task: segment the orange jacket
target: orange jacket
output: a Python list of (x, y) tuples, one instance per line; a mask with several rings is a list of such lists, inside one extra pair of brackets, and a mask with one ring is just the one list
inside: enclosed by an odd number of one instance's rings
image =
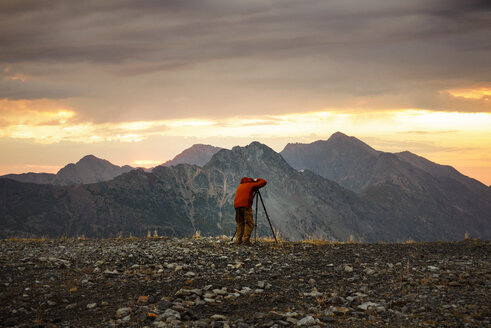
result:
[(243, 207), (252, 207), (253, 201), (253, 197), (254, 191), (266, 185), (267, 181), (263, 179), (258, 178), (255, 183), (251, 178), (245, 177), (241, 179), (241, 182), (237, 189), (234, 200), (234, 208)]

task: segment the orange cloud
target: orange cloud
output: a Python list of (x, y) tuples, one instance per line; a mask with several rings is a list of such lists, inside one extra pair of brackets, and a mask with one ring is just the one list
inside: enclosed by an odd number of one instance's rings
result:
[(459, 89), (451, 90), (447, 91), (453, 96), (456, 97), (460, 97), (468, 99), (484, 99), (488, 100), (491, 95), (491, 89), (489, 88), (479, 88), (471, 89), (467, 88), (469, 89)]

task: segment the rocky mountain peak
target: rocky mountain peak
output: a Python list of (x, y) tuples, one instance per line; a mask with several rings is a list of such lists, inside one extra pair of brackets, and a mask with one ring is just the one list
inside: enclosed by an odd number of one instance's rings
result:
[(177, 155), (172, 159), (161, 165), (166, 166), (172, 166), (180, 164), (186, 164), (197, 165), (202, 167), (210, 160), (213, 155), (223, 148), (204, 144), (194, 144), (189, 148)]
[(324, 177), (337, 182), (348, 188), (355, 190), (360, 187), (356, 178), (350, 176), (346, 178), (346, 172), (351, 172), (355, 174), (368, 163), (374, 160), (380, 153), (356, 138), (348, 136), (340, 132), (336, 132), (327, 140), (321, 140), (308, 144), (303, 144), (287, 145), (281, 154), (289, 164), (297, 170), (306, 169), (310, 170)]
[(290, 172), (292, 169), (282, 156), (266, 145), (256, 141), (244, 147), (238, 146), (234, 147), (230, 150), (223, 150), (215, 154), (210, 161), (205, 167), (216, 167), (226, 171), (231, 170), (242, 172), (243, 176), (251, 176), (255, 177), (259, 176), (263, 176), (278, 170), (286, 172)]
[(375, 155), (379, 152), (357, 138), (350, 136), (348, 136), (340, 132), (336, 132), (325, 142), (327, 147), (334, 147), (336, 146), (344, 148), (337, 151), (362, 151), (372, 155)]
[(101, 161), (108, 162), (108, 161), (97, 157), (91, 154), (87, 155), (86, 155), (80, 159), (77, 163), (77, 164), (81, 163), (90, 162), (99, 162)]
[(115, 167), (119, 167), (104, 159), (99, 158), (93, 155), (87, 155), (83, 157), (74, 165), (79, 166), (83, 166), (88, 168), (89, 169), (95, 168), (95, 166)]
[(132, 167), (128, 166), (122, 167), (115, 165), (108, 161), (97, 157), (93, 155), (86, 155), (79, 160), (76, 164), (71, 163), (60, 169), (53, 180), (52, 184), (64, 185), (83, 184), (101, 182), (110, 180), (126, 172), (131, 171)]

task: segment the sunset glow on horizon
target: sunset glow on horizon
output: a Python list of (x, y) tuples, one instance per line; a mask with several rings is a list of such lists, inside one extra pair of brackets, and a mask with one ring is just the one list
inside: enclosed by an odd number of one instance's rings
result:
[[(207, 121), (198, 119), (192, 120), (144, 121), (113, 123), (79, 123), (69, 121), (75, 116), (73, 112), (46, 113), (42, 115), (61, 120), (59, 125), (49, 125), (29, 124), (8, 126), (2, 129), (3, 137), (11, 139), (25, 139), (36, 144), (59, 144), (65, 142), (84, 144), (89, 154), (91, 145), (112, 142), (133, 144), (127, 148), (134, 148), (134, 144), (149, 142), (158, 137), (186, 138), (191, 135), (199, 136), (192, 143), (209, 143), (226, 148), (232, 148), (236, 140), (258, 141), (262, 141), (279, 152), (288, 143), (300, 142), (305, 143), (327, 139), (332, 133), (339, 131), (356, 137), (378, 150), (394, 152), (408, 150), (441, 164), (450, 164), (463, 172), (486, 183), (491, 184), (491, 176), (488, 165), (491, 161), (491, 130), (491, 113), (436, 112), (423, 110), (409, 109), (405, 110), (376, 112), (362, 114), (328, 111), (266, 116), (226, 118), (222, 120)], [(131, 151), (123, 156), (127, 162), (117, 158), (110, 160), (119, 165), (129, 165), (148, 168), (154, 167), (172, 158), (178, 152), (167, 152), (159, 147), (157, 155), (132, 154)], [(20, 166), (20, 170), (15, 170), (11, 167), (0, 167), (0, 174), (25, 172), (27, 168), (36, 171), (55, 173), (68, 162), (60, 162), (59, 166), (39, 165)], [(108, 159), (112, 158), (102, 154), (98, 155)]]
[(486, 15), (491, 8), (485, 4), (460, 0), (449, 3), (420, 1), (403, 2), (347, 0), (293, 2), (219, 1), (190, 2), (186, 5), (173, 2), (147, 3), (109, 1), (72, 4), (54, 1), (49, 7), (21, 1), (0, 3), (2, 26), (0, 30), (0, 148), (0, 174), (31, 172), (57, 172), (60, 168), (90, 153), (116, 164), (151, 168), (169, 160), (193, 144), (202, 143), (227, 148), (259, 141), (279, 152), (288, 143), (325, 140), (338, 131), (360, 139), (377, 150), (395, 152), (407, 150), (440, 164), (450, 165), (465, 174), (491, 186), (491, 89), (489, 36), (491, 28)]

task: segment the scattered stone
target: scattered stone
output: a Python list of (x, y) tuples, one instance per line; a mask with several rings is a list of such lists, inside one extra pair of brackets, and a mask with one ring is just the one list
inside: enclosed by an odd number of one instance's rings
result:
[(142, 304), (147, 304), (149, 299), (149, 296), (148, 295), (144, 296), (146, 295), (143, 296), (139, 296), (138, 298), (138, 302)]
[(295, 324), (293, 325), (297, 324), (298, 320), (298, 319), (292, 317), (288, 317), (286, 320), (286, 322), (290, 323), (291, 324)]
[(111, 271), (111, 270), (106, 269), (103, 273), (104, 273), (104, 275), (110, 276), (114, 276), (119, 275), (119, 272), (116, 270)]
[(129, 322), (131, 319), (131, 315), (128, 315), (126, 316), (119, 320), (121, 320), (121, 322)]
[(75, 309), (77, 307), (77, 303), (72, 303), (70, 304), (69, 304), (64, 308), (68, 310)]
[(305, 293), (303, 294), (304, 296), (319, 297), (323, 295), (324, 294), (320, 292), (314, 287), (310, 293)]
[(173, 317), (179, 320), (181, 319), (181, 317), (180, 313), (172, 309), (167, 309), (163, 314), (163, 316), (166, 320), (171, 317)]
[(317, 323), (315, 319), (311, 316), (310, 315), (308, 316), (303, 318), (298, 321), (297, 321), (296, 325), (299, 326), (311, 326), (316, 324)]
[(366, 302), (358, 306), (358, 308), (364, 311), (366, 311), (371, 307), (378, 307), (379, 305), (379, 304), (371, 302)]
[(119, 318), (124, 317), (131, 313), (132, 311), (133, 310), (129, 307), (125, 307), (123, 308), (119, 308), (116, 312), (116, 317)]
[(40, 323), (45, 326), (76, 327), (280, 327), (296, 326), (315, 327), (414, 326), (489, 327), (487, 293), (491, 259), (491, 243), (486, 241), (470, 241), (453, 243), (343, 244), (314, 245), (294, 242), (272, 243), (259, 243), (253, 248), (238, 247), (227, 242), (218, 243), (216, 238), (203, 237), (194, 239), (156, 238), (147, 239), (81, 240), (48, 240), (44, 242), (0, 240), (0, 299), (8, 301), (0, 303), (0, 322), (7, 326), (30, 327)]
[(341, 314), (345, 314), (349, 312), (349, 309), (346, 307), (334, 306), (330, 306), (329, 311), (334, 314), (338, 315)]

